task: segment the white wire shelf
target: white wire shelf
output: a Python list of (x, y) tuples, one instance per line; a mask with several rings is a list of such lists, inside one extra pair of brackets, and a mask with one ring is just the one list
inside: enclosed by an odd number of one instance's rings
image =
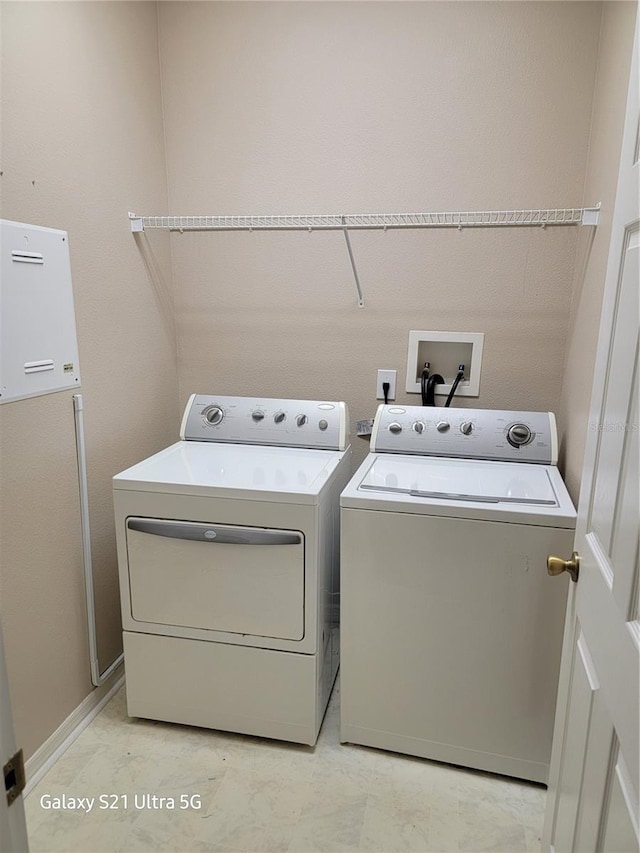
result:
[(159, 229), (182, 232), (189, 231), (238, 230), (349, 230), (419, 228), (516, 227), (587, 225), (597, 225), (600, 205), (589, 208), (535, 209), (482, 211), (407, 213), (344, 214), (270, 215), (214, 216), (141, 216), (129, 212), (130, 223), (132, 232), (140, 232), (149, 229)]
[(210, 216), (140, 216), (134, 213), (129, 213), (131, 231), (137, 234), (151, 228), (174, 232), (205, 231), (339, 230), (343, 232), (356, 287), (359, 307), (364, 307), (364, 300), (349, 236), (350, 230), (377, 230), (423, 228), (539, 227), (584, 225), (593, 227), (598, 224), (600, 204), (587, 208), (533, 209), (486, 211), (409, 213), (343, 214)]

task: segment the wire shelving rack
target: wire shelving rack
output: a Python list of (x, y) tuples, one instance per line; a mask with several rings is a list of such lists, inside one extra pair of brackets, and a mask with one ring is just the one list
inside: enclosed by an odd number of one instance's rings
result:
[(130, 212), (129, 216), (131, 232), (138, 233), (151, 229), (183, 233), (191, 231), (266, 231), (328, 230), (343, 231), (358, 295), (358, 307), (364, 307), (364, 301), (348, 231), (436, 228), (472, 228), (497, 227), (597, 226), (601, 204), (585, 208), (563, 208), (400, 213), (268, 215), (249, 215), (143, 216)]

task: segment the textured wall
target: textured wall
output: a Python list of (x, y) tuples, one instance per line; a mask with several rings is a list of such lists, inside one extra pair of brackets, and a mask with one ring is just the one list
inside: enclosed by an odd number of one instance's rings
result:
[(604, 4), (588, 163), (585, 184), (585, 199), (600, 200), (604, 207), (596, 233), (581, 234), (576, 265), (576, 277), (570, 322), (560, 415), (565, 427), (564, 439), (561, 445), (561, 455), (567, 484), (574, 501), (578, 499), (587, 428), (602, 301), (621, 149), (636, 10), (636, 2), (608, 2)]
[[(598, 3), (272, 3), (161, 3), (160, 28), (170, 209), (175, 214), (304, 213), (451, 210), (581, 206), (601, 10)], [(191, 391), (338, 398), (348, 402), (353, 420), (374, 414), (376, 368), (397, 368), (401, 402), (419, 403), (418, 396), (404, 394), (408, 333), (412, 329), (486, 332), (480, 398), (463, 398), (465, 406), (558, 409), (578, 228), (513, 230), (370, 232), (351, 235), (367, 307), (359, 311), (344, 240), (340, 233), (217, 233), (172, 235), (177, 318), (181, 402)], [(357, 439), (360, 456), (367, 446)]]
[[(121, 649), (118, 593), (110, 477), (120, 469), (173, 441), (178, 427), (175, 342), (167, 240), (143, 241), (141, 253), (128, 229), (127, 212), (132, 207), (165, 208), (166, 192), (155, 3), (2, 3), (2, 218), (69, 230), (69, 235), (84, 401), (94, 565), (98, 611), (100, 664), (104, 670)], [(18, 741), (30, 755), (91, 690), (82, 569), (78, 485), (75, 455), (72, 393), (67, 391), (0, 406), (1, 541), (0, 560), (0, 602)]]

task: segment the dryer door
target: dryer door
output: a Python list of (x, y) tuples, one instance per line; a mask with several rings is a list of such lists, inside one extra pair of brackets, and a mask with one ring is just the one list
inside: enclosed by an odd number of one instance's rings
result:
[(126, 523), (129, 587), (132, 617), (135, 621), (281, 639), (301, 640), (304, 634), (304, 534), (296, 531), (197, 523), (188, 521), (129, 517)]

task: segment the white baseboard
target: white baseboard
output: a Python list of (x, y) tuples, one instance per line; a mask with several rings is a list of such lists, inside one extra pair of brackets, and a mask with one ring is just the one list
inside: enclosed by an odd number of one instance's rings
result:
[(25, 772), (27, 780), (23, 795), (28, 796), (33, 789), (48, 771), (72, 744), (121, 687), (126, 679), (121, 665), (102, 686), (94, 689), (25, 763)]

